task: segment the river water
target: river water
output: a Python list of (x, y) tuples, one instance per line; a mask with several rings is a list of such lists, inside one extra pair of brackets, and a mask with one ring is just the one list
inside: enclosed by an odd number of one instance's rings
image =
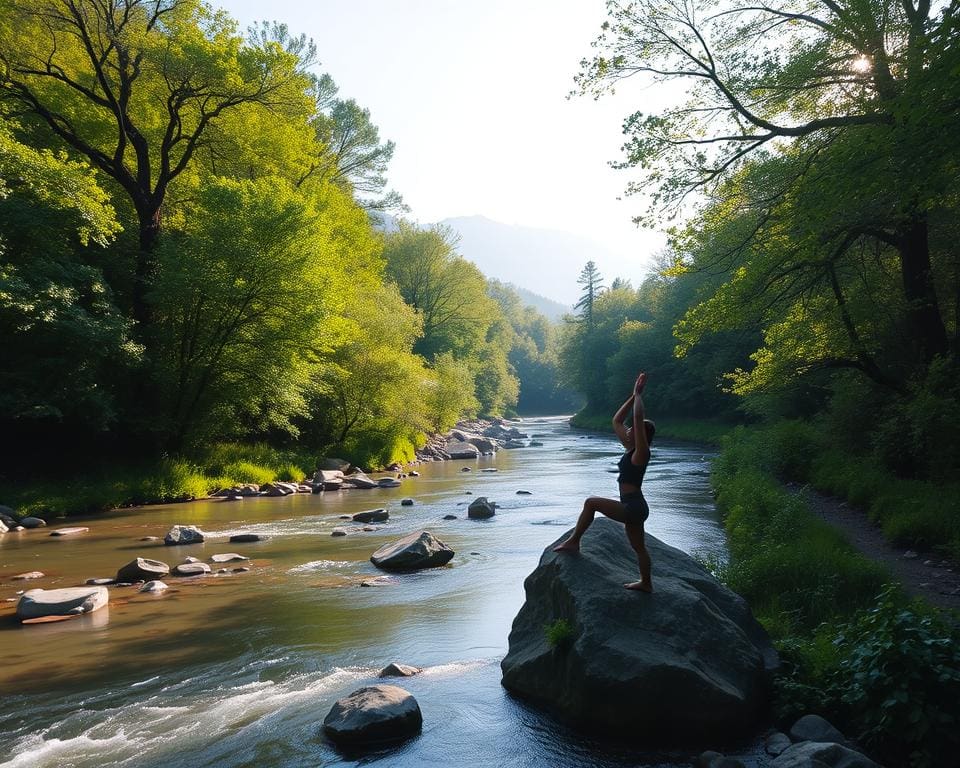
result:
[[(592, 741), (523, 706), (501, 688), (499, 663), (506, 652), (510, 626), (524, 599), (523, 580), (536, 565), (542, 550), (572, 526), (586, 495), (615, 496), (615, 464), (621, 449), (611, 437), (573, 431), (562, 418), (529, 419), (518, 425), (544, 445), (499, 453), (496, 457), (421, 465), (422, 477), (404, 479), (400, 488), (344, 491), (230, 502), (215, 500), (125, 510), (74, 523), (91, 529), (77, 537), (51, 538), (45, 529), (0, 535), (0, 600), (14, 598), (21, 588), (75, 586), (92, 577), (109, 577), (136, 555), (176, 564), (189, 554), (206, 561), (214, 553), (237, 552), (250, 557), (251, 572), (166, 581), (172, 589), (160, 596), (138, 594), (134, 587), (112, 587), (109, 607), (85, 617), (53, 624), (20, 626), (13, 617), (15, 602), (0, 602), (0, 768), (95, 766), (353, 766), (359, 761), (337, 752), (323, 737), (321, 723), (336, 698), (375, 681), (378, 670), (393, 661), (426, 668), (422, 675), (396, 681), (416, 697), (424, 714), (423, 734), (400, 747), (363, 757), (364, 766), (619, 766), (688, 764), (689, 756), (644, 754), (633, 747)], [(646, 530), (684, 551), (724, 557), (725, 543), (708, 488), (709, 456), (700, 448), (658, 440), (644, 486), (652, 511)], [(448, 567), (403, 575), (384, 575), (368, 562), (369, 555), (381, 545), (420, 528), (430, 530), (457, 552)], [(205, 543), (177, 548), (139, 541), (143, 536), (161, 536), (176, 523), (197, 525), (209, 534)], [(338, 516), (388, 506), (392, 518), (376, 531), (365, 531)], [(499, 503), (496, 517), (483, 521), (466, 520), (466, 504), (478, 495)], [(225, 536), (251, 531), (268, 537), (257, 543), (228, 544)], [(33, 582), (11, 581), (13, 574), (40, 569), (47, 577)], [(358, 529), (344, 538), (329, 535), (337, 524)], [(413, 507), (399, 505), (406, 496), (416, 500)]]

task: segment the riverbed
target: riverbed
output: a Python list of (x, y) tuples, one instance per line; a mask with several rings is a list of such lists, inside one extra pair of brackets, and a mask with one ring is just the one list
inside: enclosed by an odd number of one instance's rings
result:
[[(250, 571), (166, 581), (171, 588), (162, 595), (139, 594), (135, 587), (110, 587), (110, 607), (87, 616), (55, 624), (20, 626), (13, 616), (15, 602), (0, 603), (0, 768), (132, 766), (329, 766), (358, 764), (325, 741), (320, 724), (336, 698), (375, 681), (378, 670), (393, 661), (425, 668), (423, 674), (398, 681), (417, 698), (424, 715), (423, 733), (403, 746), (363, 758), (364, 766), (619, 766), (688, 764), (688, 756), (643, 754), (634, 747), (594, 742), (525, 707), (500, 688), (500, 667), (512, 621), (524, 599), (523, 580), (536, 565), (543, 549), (573, 526), (584, 496), (616, 496), (615, 465), (621, 449), (612, 437), (573, 431), (562, 418), (528, 419), (517, 425), (543, 446), (501, 451), (494, 457), (423, 464), (397, 488), (341, 491), (229, 502), (214, 500), (122, 510), (69, 524), (91, 529), (74, 537), (55, 538), (45, 529), (0, 535), (0, 600), (15, 598), (19, 589), (75, 586), (92, 577), (112, 577), (120, 566), (140, 555), (176, 565), (188, 555), (207, 560), (215, 553), (237, 552), (249, 558)], [(647, 531), (688, 553), (724, 558), (725, 543), (708, 485), (710, 454), (700, 447), (658, 440), (643, 488), (652, 509)], [(386, 575), (368, 563), (371, 552), (407, 533), (426, 528), (457, 551), (449, 566), (410, 574)], [(161, 539), (172, 524), (197, 525), (209, 535), (203, 544), (165, 548)], [(389, 508), (391, 520), (368, 532), (340, 516), (380, 507)], [(466, 505), (479, 495), (498, 503), (497, 515), (488, 520), (467, 520)], [(256, 543), (228, 544), (227, 536), (254, 532), (266, 538)], [(13, 575), (37, 569), (47, 576), (35, 582), (11, 581)], [(352, 530), (347, 537), (330, 536), (337, 525)]]

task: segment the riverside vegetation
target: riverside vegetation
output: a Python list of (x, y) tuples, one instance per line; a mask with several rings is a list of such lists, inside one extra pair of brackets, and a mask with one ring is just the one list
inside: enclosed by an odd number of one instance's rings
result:
[(813, 710), (837, 722), (887, 765), (955, 765), (960, 744), (956, 702), (960, 693), (956, 617), (942, 616), (885, 585), (891, 577), (815, 516), (782, 482), (795, 481), (845, 498), (897, 544), (960, 562), (960, 364), (960, 260), (957, 248), (958, 201), (951, 182), (960, 154), (954, 138), (960, 121), (960, 14), (956, 5), (923, 2), (719, 3), (639, 0), (608, 4), (609, 18), (577, 80), (580, 92), (599, 97), (615, 85), (627, 91), (632, 80), (686, 86), (689, 100), (626, 117), (623, 169), (645, 169), (627, 192), (643, 192), (649, 205), (637, 218), (642, 223), (675, 221), (657, 271), (636, 288), (621, 277), (607, 285), (594, 263), (583, 268), (578, 316), (562, 338), (561, 375), (587, 399), (574, 424), (605, 427), (639, 368), (648, 371), (647, 412), (665, 426), (660, 434), (721, 439), (713, 480), (729, 536), (730, 560), (712, 565), (721, 577), (748, 598), (786, 660), (776, 699), (780, 717)]
[(0, 373), (0, 429), (3, 433), (1, 499), (37, 513), (57, 514), (200, 496), (223, 484), (299, 478), (314, 471), (317, 457), (326, 453), (372, 468), (410, 459), (429, 433), (444, 431), (465, 416), (561, 410), (570, 398), (556, 386), (555, 328), (507, 286), (489, 280), (458, 254), (452, 230), (401, 223), (386, 232), (384, 213), (405, 209), (385, 178), (395, 145), (382, 139), (367, 110), (339, 94), (332, 76), (314, 72), (318, 54), (311, 40), (272, 22), (241, 31), (229, 16), (198, 0), (122, 0), (116, 3), (4, 0), (0, 5), (0, 328), (5, 360)]

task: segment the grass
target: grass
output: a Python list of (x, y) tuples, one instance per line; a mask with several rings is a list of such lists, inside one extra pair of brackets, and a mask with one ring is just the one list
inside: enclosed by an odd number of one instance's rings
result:
[(6, 478), (0, 486), (0, 502), (13, 507), (22, 515), (33, 514), (48, 518), (100, 512), (119, 507), (190, 500), (207, 496), (218, 489), (241, 483), (262, 484), (276, 480), (299, 481), (314, 470), (316, 458), (300, 451), (279, 449), (263, 444), (220, 443), (210, 446), (188, 458), (166, 458), (150, 463), (100, 465), (75, 476), (51, 478), (37, 477), (12, 481)]
[(907, 601), (884, 568), (855, 551), (837, 531), (814, 516), (804, 499), (785, 490), (779, 478), (803, 479), (816, 477), (832, 491), (844, 492), (869, 508), (886, 530), (901, 523), (915, 541), (927, 525), (931, 530), (925, 536), (941, 535), (945, 524), (931, 513), (937, 502), (932, 485), (893, 479), (872, 465), (857, 464), (846, 457), (816, 451), (816, 433), (801, 422), (787, 422), (769, 428), (737, 429), (724, 439), (721, 453), (714, 465), (713, 482), (728, 535), (730, 558), (716, 574), (747, 599), (779, 649), (784, 666), (775, 684), (775, 711), (783, 727), (806, 712), (820, 714), (895, 764), (921, 768), (942, 764), (960, 745), (954, 704), (960, 692), (960, 654), (956, 632), (928, 607)]

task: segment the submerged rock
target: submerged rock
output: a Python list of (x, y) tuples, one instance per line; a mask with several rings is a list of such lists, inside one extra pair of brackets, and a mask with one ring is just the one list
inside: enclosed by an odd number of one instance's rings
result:
[[(771, 642), (743, 599), (725, 587), (687, 555), (647, 534), (646, 539), (653, 563), (654, 595), (625, 589), (622, 584), (637, 579), (637, 561), (620, 524), (599, 518), (584, 537), (580, 554), (552, 552), (552, 545), (545, 550), (538, 566), (525, 582), (526, 601), (515, 619), (509, 639), (509, 651), (502, 663), (504, 687), (583, 729), (629, 735), (646, 746), (677, 744), (701, 745), (750, 733), (765, 710), (770, 674), (778, 663)], [(561, 620), (566, 623), (564, 642), (549, 641), (545, 627), (556, 627)]]
[(46, 577), (44, 573), (40, 571), (32, 571), (15, 575), (10, 578), (13, 580), (29, 580), (42, 578)]
[(153, 580), (143, 584), (138, 591), (142, 593), (158, 594), (166, 591), (169, 587), (165, 582), (157, 580)]
[(442, 566), (451, 560), (455, 553), (452, 549), (427, 531), (413, 532), (393, 543), (382, 546), (369, 559), (376, 566), (386, 570), (414, 570)]
[(352, 516), (352, 521), (361, 523), (384, 522), (389, 519), (389, 514), (388, 510), (384, 508), (381, 508), (357, 513)]
[(234, 561), (245, 561), (249, 559), (248, 557), (235, 553), (224, 553), (222, 554), (215, 554), (210, 557), (211, 561), (215, 563), (224, 563)]
[(100, 585), (49, 590), (39, 589), (28, 590), (21, 596), (16, 609), (18, 620), (26, 621), (51, 616), (68, 616), (89, 613), (106, 606), (109, 600), (108, 590)]
[(375, 685), (360, 689), (337, 701), (331, 709), (324, 721), (324, 731), (329, 738), (338, 744), (355, 747), (402, 740), (418, 733), (422, 726), (422, 715), (416, 699), (408, 692), (396, 686), (388, 685)]
[(229, 543), (245, 543), (261, 541), (263, 537), (257, 534), (251, 533), (245, 533), (241, 534), (236, 534), (229, 537)]

